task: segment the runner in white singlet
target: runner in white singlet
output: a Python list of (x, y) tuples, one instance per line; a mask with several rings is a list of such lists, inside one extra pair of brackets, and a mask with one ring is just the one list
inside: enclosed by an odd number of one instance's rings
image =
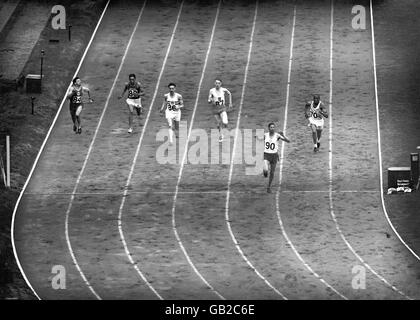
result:
[(320, 145), (320, 140), (324, 124), (324, 117), (328, 119), (328, 113), (322, 101), (320, 101), (320, 96), (316, 94), (313, 97), (313, 101), (307, 102), (305, 106), (305, 117), (309, 120), (308, 126), (311, 127), (314, 146), (314, 152), (319, 151)]
[(162, 114), (165, 109), (165, 116), (167, 120), (168, 124), (169, 138), (171, 145), (173, 142), (173, 136), (174, 126), (176, 132), (179, 132), (179, 123), (181, 119), (181, 108), (184, 107), (182, 95), (175, 92), (176, 86), (173, 82), (168, 85), (170, 92), (164, 95), (164, 100), (160, 111)]
[(286, 142), (290, 142), (289, 138), (288, 138), (281, 132), (275, 132), (275, 124), (270, 122), (268, 126), (269, 132), (264, 134), (264, 166), (263, 173), (266, 178), (269, 172), (270, 172), (268, 185), (267, 190), (268, 193), (271, 193), (271, 186), (277, 162), (279, 159), (278, 151), (279, 149), (280, 139)]
[[(223, 138), (222, 129), (227, 128), (228, 122), (227, 112), (227, 108), (233, 108), (232, 101), (232, 96), (229, 90), (223, 87), (222, 86), (222, 80), (216, 79), (214, 88), (210, 89), (209, 93), (208, 102), (213, 104), (213, 113), (215, 117), (217, 122), (217, 126), (219, 130), (219, 141), (222, 142)], [(226, 99), (225, 94), (229, 95), (229, 104), (226, 109)]]

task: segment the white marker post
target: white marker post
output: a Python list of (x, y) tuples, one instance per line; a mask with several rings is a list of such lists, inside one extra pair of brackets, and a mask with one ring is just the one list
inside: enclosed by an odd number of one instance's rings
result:
[(6, 187), (10, 187), (10, 136), (8, 135), (6, 135)]

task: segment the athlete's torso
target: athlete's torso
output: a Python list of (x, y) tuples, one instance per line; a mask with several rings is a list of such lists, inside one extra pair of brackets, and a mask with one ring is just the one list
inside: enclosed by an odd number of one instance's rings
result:
[(129, 81), (126, 85), (126, 87), (128, 91), (128, 98), (131, 99), (136, 99), (140, 98), (140, 96), (141, 84), (138, 82), (133, 83), (135, 84), (131, 84)]
[(180, 105), (182, 98), (183, 97), (179, 94), (175, 92), (173, 96), (172, 97), (170, 93), (165, 94), (166, 102), (166, 106), (167, 110), (172, 112), (176, 112), (181, 111), (174, 106), (179, 105)]
[(276, 132), (271, 136), (269, 132), (268, 132), (264, 134), (264, 152), (267, 153), (277, 153), (279, 149), (279, 147), (280, 135)]
[(221, 87), (217, 90), (216, 88), (212, 88), (210, 91), (211, 96), (212, 94), (213, 99), (213, 103), (216, 108), (215, 112), (216, 111), (224, 110), (225, 104), (225, 93), (227, 90), (226, 88)]
[(74, 87), (73, 85), (72, 90), (72, 94), (70, 98), (70, 103), (74, 105), (78, 105), (82, 104), (83, 89), (82, 86), (78, 87)]
[(323, 119), (323, 117), (320, 113), (319, 111), (321, 110), (322, 103), (320, 100), (319, 102), (316, 106), (314, 102), (315, 101), (311, 101), (310, 106), (310, 117), (314, 119), (312, 120), (319, 120)]

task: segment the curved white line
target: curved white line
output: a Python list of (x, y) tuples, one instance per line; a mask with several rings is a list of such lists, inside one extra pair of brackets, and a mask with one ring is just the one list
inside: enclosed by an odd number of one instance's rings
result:
[(234, 157), (236, 152), (237, 138), (239, 130), (240, 121), (247, 82), (247, 78), (251, 56), (253, 40), (255, 28), (258, 9), (258, 0), (256, 2), (254, 17), (250, 39), (249, 48), (245, 70), (244, 78), (241, 95), (238, 114), (236, 126), (230, 166), (226, 196), (225, 211), (225, 218), (229, 233), (234, 244), (239, 253), (243, 259), (248, 265), (256, 274), (257, 276), (265, 282), (267, 286), (271, 288), (274, 292), (280, 296), (285, 300), (287, 300), (286, 296), (284, 295), (277, 289), (257, 270), (244, 253), (241, 248), (232, 230), (229, 214), (230, 189), (233, 172)]
[(330, 38), (330, 75), (329, 88), (330, 92), (329, 97), (329, 208), (330, 214), (335, 224), (335, 227), (339, 234), (342, 239), (348, 248), (358, 260), (378, 278), (393, 290), (406, 298), (411, 300), (411, 298), (391, 284), (383, 277), (376, 272), (369, 264), (365, 262), (362, 258), (354, 249), (348, 241), (345, 236), (340, 227), (336, 216), (334, 212), (333, 199), (332, 193), (333, 185), (333, 174), (332, 157), (333, 153), (332, 138), (333, 140), (332, 131), (333, 126), (332, 117), (332, 110), (333, 88), (333, 38), (334, 16), (334, 0), (331, 0), (331, 15)]
[[(51, 125), (42, 144), (34, 162), (30, 172), (16, 202), (12, 217), (11, 230), (11, 238), (14, 255), (18, 266), (23, 277), (25, 281), (28, 286), (39, 300), (41, 299), (32, 286), (27, 277), (22, 267), (19, 259), (17, 253), (14, 236), (15, 221), (16, 213), (22, 197), (37, 165), (40, 157), (44, 149), (48, 139), (57, 120), (60, 114), (65, 101), (66, 101), (66, 96), (65, 94), (59, 107)], [(86, 56), (89, 49), (107, 9), (110, 2), (110, 0), (108, 0), (105, 6), (94, 30), (77, 68), (72, 78), (76, 77)], [(66, 90), (66, 92), (71, 88), (72, 83), (70, 83)]]
[[(305, 261), (297, 250), (287, 234), (285, 229), (283, 223), (280, 212), (279, 203), (279, 197), (281, 190), (282, 176), (284, 157), (285, 142), (283, 140), (281, 148), (280, 162), (279, 175), (279, 186), (276, 193), (276, 211), (279, 223), (282, 233), (288, 244), (298, 258), (311, 274), (315, 276), (318, 280), (342, 298), (348, 301), (348, 298), (342, 294), (333, 287), (328, 283), (318, 274), (313, 270), (309, 264)], [(294, 36), (296, 20), (296, 5), (294, 9), (293, 23), (291, 40), (288, 76), (287, 88), (285, 109), (283, 127), (283, 131), (286, 135), (287, 123), (287, 117), (289, 101), (290, 90), (291, 76), (291, 72), (293, 57), (293, 50)]]
[(137, 160), (141, 147), (145, 132), (157, 94), (159, 87), (160, 83), (172, 45), (178, 25), (184, 2), (183, 0), (180, 6), (177, 17), (176, 22), (173, 29), (170, 40), (163, 63), (158, 78), (154, 92), (147, 115), (139, 140), (136, 150), (135, 155), (132, 162), (129, 174), (124, 189), (123, 197), (120, 205), (118, 217), (118, 227), (120, 235), (120, 238), (122, 242), (127, 256), (130, 262), (134, 267), (136, 271), (141, 278), (159, 299), (163, 301), (163, 298), (154, 288), (146, 278), (139, 268), (137, 263), (133, 260), (132, 255), (129, 250), (124, 235), (122, 228), (122, 216), (123, 210), (128, 192), (128, 188), (131, 182), (131, 180)]
[(380, 175), (380, 181), (381, 199), (383, 211), (388, 222), (391, 228), (401, 242), (411, 253), (416, 259), (420, 261), (420, 257), (415, 252), (402, 238), (392, 223), (387, 212), (384, 200), (383, 179), (382, 155), (381, 146), (380, 122), (379, 117), (378, 89), (377, 88), (377, 79), (376, 58), (374, 30), (373, 17), (373, 13), (372, 0), (370, 0), (370, 8), (372, 43), (373, 65), (374, 72), (375, 94), (375, 100), (377, 120), (378, 140), (379, 169)]
[(202, 84), (204, 77), (205, 72), (207, 65), (208, 59), (212, 45), (213, 40), (216, 26), (220, 10), (221, 0), (219, 0), (214, 22), (212, 30), (208, 49), (207, 50), (204, 64), (199, 83), (192, 115), (189, 129), (185, 145), (183, 156), (181, 163), (173, 200), (172, 208), (171, 212), (172, 218), (172, 228), (178, 243), (185, 257), (192, 268), (197, 275), (212, 292), (221, 299), (224, 300), (225, 298), (217, 291), (213, 288), (210, 284), (201, 274), (195, 266), (189, 256), (186, 250), (178, 233), (176, 225), (175, 213), (176, 209), (176, 204), (179, 187), (186, 158), (188, 149), (188, 145), (193, 127), (194, 119), (199, 99)]

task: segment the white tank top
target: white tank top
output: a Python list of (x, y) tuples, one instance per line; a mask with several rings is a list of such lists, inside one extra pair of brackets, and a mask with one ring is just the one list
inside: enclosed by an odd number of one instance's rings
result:
[(217, 106), (224, 106), (225, 104), (225, 93), (226, 89), (222, 87), (221, 86), (219, 90), (216, 90), (216, 88), (212, 88), (210, 91), (210, 93), (213, 97), (214, 101), (214, 104)]
[(314, 106), (314, 102), (312, 100), (311, 104), (310, 113), (311, 113), (311, 117), (316, 120), (320, 120), (324, 118), (323, 117), (318, 115), (318, 111), (320, 110), (321, 102), (320, 100), (318, 104), (319, 105)]
[(276, 131), (271, 137), (269, 132), (268, 132), (264, 134), (264, 152), (267, 153), (272, 153), (270, 154), (278, 153), (279, 146), (280, 136)]
[(181, 95), (175, 92), (173, 97), (169, 93), (165, 94), (166, 100), (166, 106), (167, 110), (172, 112), (176, 112), (180, 111), (180, 109), (176, 109), (175, 106), (175, 105), (179, 105), (179, 101), (181, 100)]

